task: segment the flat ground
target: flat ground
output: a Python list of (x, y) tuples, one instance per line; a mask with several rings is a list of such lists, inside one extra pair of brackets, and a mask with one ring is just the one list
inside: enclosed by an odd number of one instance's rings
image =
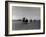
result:
[(15, 30), (27, 30), (36, 29), (40, 29), (40, 21), (31, 22), (26, 24), (26, 23), (21, 22), (23, 21), (14, 21), (13, 19), (12, 24), (12, 29)]

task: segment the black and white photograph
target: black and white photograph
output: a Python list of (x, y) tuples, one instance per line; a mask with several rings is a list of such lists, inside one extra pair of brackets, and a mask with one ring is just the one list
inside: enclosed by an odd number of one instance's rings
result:
[(5, 29), (6, 33), (4, 34), (9, 35), (14, 35), (12, 36), (17, 35), (23, 35), (30, 34), (28, 35), (39, 34), (44, 34), (45, 30), (45, 18), (44, 20), (45, 16), (44, 13), (45, 15), (45, 4), (43, 3), (31, 2), (20, 2), (18, 1), (19, 2), (15, 1), (10, 2), (12, 1), (7, 1), (5, 4), (5, 9), (6, 7), (5, 11), (6, 13), (5, 14), (6, 18), (5, 16), (6, 20), (5, 23), (6, 31)]
[(29, 30), (36, 29), (40, 29), (40, 8), (38, 7), (18, 7), (20, 6), (16, 7), (18, 6), (13, 6), (12, 9), (12, 30)]

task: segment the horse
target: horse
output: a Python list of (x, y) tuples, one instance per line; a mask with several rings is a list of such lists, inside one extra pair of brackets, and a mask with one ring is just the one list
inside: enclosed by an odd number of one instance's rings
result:
[(24, 17), (22, 21), (25, 23), (28, 23), (28, 19)]

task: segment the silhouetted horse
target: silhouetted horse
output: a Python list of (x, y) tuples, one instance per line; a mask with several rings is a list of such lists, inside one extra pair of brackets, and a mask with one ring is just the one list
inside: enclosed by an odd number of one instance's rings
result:
[(25, 16), (23, 19), (23, 22), (25, 22)]
[(24, 23), (28, 23), (28, 19), (24, 19), (26, 18), (24, 16), (23, 21)]
[(26, 19), (25, 22), (28, 23), (28, 19)]

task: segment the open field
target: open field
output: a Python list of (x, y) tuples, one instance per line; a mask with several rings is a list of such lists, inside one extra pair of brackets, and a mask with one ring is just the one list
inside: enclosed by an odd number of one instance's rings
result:
[(27, 30), (36, 29), (40, 29), (40, 21), (38, 20), (34, 22), (34, 21), (29, 23), (25, 23), (21, 21), (19, 21), (13, 20), (12, 23), (12, 29), (15, 30)]

